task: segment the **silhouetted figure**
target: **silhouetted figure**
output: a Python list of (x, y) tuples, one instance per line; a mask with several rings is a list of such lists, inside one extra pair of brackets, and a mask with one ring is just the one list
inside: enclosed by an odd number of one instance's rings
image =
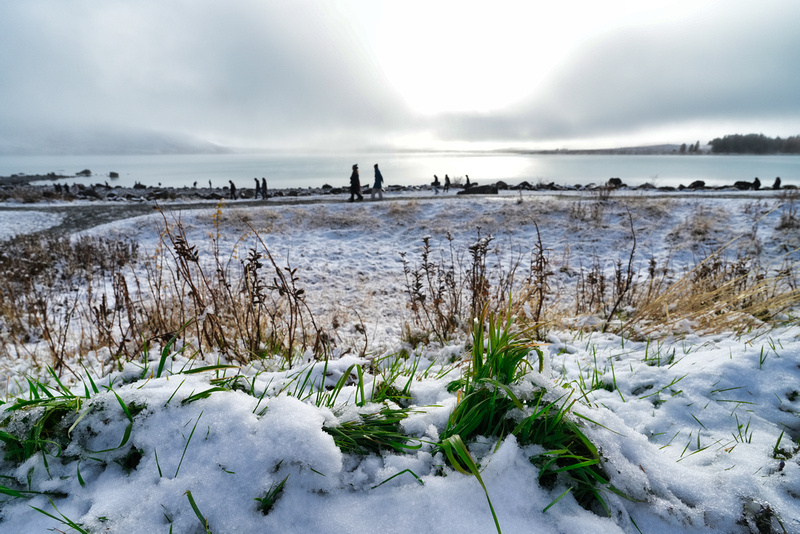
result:
[(255, 183), (254, 194), (254, 198), (256, 199), (258, 198), (261, 191), (260, 184), (258, 178), (254, 178)]
[(439, 189), (440, 183), (437, 175), (434, 175), (434, 182), (432, 183), (435, 195), (439, 195)]
[(446, 173), (445, 177), (444, 186), (443, 192), (448, 192), (450, 188), (451, 183), (448, 175)]
[(268, 198), (267, 189), (267, 183), (264, 177), (262, 177), (261, 185), (262, 195), (263, 198), (266, 199)]
[(352, 168), (352, 173), (350, 179), (350, 190), (351, 194), (349, 202), (353, 202), (357, 196), (357, 201), (362, 201), (363, 197), (361, 193), (361, 188), (358, 168), (358, 164), (354, 164)]
[(193, 188), (196, 188), (197, 186), (197, 181), (194, 181), (193, 184)]
[(780, 190), (781, 188), (781, 179), (780, 177), (776, 177), (772, 187), (773, 190)]
[(467, 189), (471, 187), (471, 185), (470, 180), (468, 175), (465, 175), (466, 177), (465, 189)]
[(758, 177), (756, 177), (753, 182), (752, 186), (753, 190), (759, 190), (761, 185), (761, 183)]
[(374, 181), (373, 186), (371, 190), (371, 200), (374, 200), (377, 193), (379, 200), (383, 200), (382, 189), (383, 182), (384, 180), (381, 171), (380, 172), (377, 162), (374, 166)]
[(236, 187), (232, 180), (229, 180), (230, 188), (230, 199), (235, 201), (236, 197)]
[(212, 189), (212, 182), (213, 181), (209, 180), (209, 189)]

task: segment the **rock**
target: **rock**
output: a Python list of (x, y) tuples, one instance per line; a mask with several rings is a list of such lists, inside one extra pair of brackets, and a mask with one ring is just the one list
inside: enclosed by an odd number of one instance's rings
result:
[(76, 176), (82, 176), (86, 177), (91, 176), (92, 173), (91, 172), (89, 169), (85, 169), (81, 171), (77, 173), (76, 172)]
[(503, 181), (499, 181), (495, 183), (495, 187), (499, 190), (508, 190), (509, 188), (509, 186)]
[(704, 189), (705, 187), (705, 182), (701, 180), (698, 180), (693, 182), (687, 187), (690, 189)]
[(498, 188), (494, 185), (486, 185), (478, 186), (472, 185), (471, 187), (467, 188), (462, 191), (457, 192), (458, 195), (469, 194), (498, 194)]
[(749, 190), (751, 189), (753, 185), (751, 182), (741, 181), (736, 181), (734, 184), (734, 188), (738, 189), (739, 190)]
[(119, 178), (119, 173), (115, 172), (111, 171), (113, 172), (109, 172), (109, 178), (115, 179), (113, 178)]
[(620, 178), (616, 177), (613, 177), (608, 180), (607, 184), (609, 187), (618, 188), (624, 187), (625, 185)]

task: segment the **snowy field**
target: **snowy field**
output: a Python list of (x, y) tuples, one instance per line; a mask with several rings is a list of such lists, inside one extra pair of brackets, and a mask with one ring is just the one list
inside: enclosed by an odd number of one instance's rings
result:
[[(0, 370), (8, 400), (3, 406), (0, 527), (1, 532), (213, 532), (374, 533), (441, 532), (642, 533), (705, 532), (748, 533), (800, 531), (800, 330), (794, 305), (765, 322), (754, 318), (744, 330), (716, 329), (693, 316), (622, 329), (635, 310), (621, 307), (603, 332), (604, 314), (580, 309), (589, 273), (631, 272), (636, 290), (644, 292), (650, 265), (663, 273), (664, 284), (677, 282), (716, 249), (723, 260), (768, 274), (783, 271), (795, 282), (800, 237), (793, 197), (766, 192), (747, 195), (654, 195), (561, 197), (538, 194), (448, 198), (398, 198), (382, 202), (330, 203), (177, 212), (165, 207), (166, 220), (181, 227), (187, 242), (197, 249), (200, 264), (213, 271), (217, 257), (231, 270), (242, 264), (250, 249), (266, 246), (279, 264), (293, 268), (311, 314), (331, 333), (331, 359), (322, 363), (309, 350), (288, 368), (279, 358), (257, 358), (245, 365), (214, 351), (192, 358), (191, 351), (158, 344), (120, 371), (108, 348), (93, 350), (65, 362), (76, 372), (50, 376), (44, 342), (35, 337), (7, 346)], [(549, 451), (510, 434), (465, 440), (481, 478), (460, 472), (440, 444), (451, 414), (463, 398), (448, 385), (469, 373), (469, 337), (462, 328), (443, 342), (428, 332), (427, 342), (411, 346), (406, 326), (415, 324), (409, 304), (408, 272), (420, 269), (427, 239), (431, 261), (468, 265), (470, 245), (489, 236), (486, 270), (501, 278), (516, 270), (520, 280), (530, 268), (539, 235), (548, 260), (548, 310), (542, 366), (532, 365), (510, 389), (522, 401), (537, 392), (557, 406), (573, 402), (567, 415), (591, 442), (610, 484), (600, 484), (603, 504), (581, 506), (562, 472), (547, 485), (539, 481), (540, 465), (531, 460)], [(398, 425), (409, 446), (359, 454), (341, 448), (333, 431), (401, 406), (406, 410)], [(155, 255), (165, 246), (163, 217), (156, 213), (95, 228), (83, 235), (136, 239), (144, 257)], [(31, 444), (31, 421), (48, 411), (47, 391), (71, 408), (43, 428), (52, 434), (43, 451), (28, 455), (13, 450), (13, 443)], [(391, 375), (409, 398), (373, 402), (371, 395)], [(525, 306), (516, 324), (523, 324), (532, 312)], [(521, 421), (530, 406), (508, 415)], [(17, 398), (33, 400), (28, 407), (13, 403)]]
[(58, 214), (44, 213), (36, 211), (26, 211), (21, 210), (14, 210), (0, 211), (0, 240), (6, 240), (18, 235), (44, 230), (50, 228), (59, 224), (62, 217)]

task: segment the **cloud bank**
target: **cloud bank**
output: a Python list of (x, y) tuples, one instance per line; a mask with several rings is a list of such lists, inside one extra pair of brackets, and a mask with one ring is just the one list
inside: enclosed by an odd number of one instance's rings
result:
[[(135, 130), (190, 135), (223, 145), (256, 147), (357, 148), (396, 144), (396, 140), (522, 144), (635, 136), (650, 132), (722, 135), (750, 126), (770, 135), (800, 134), (800, 77), (795, 73), (800, 61), (799, 3), (782, 0), (769, 0), (755, 4), (698, 2), (698, 7), (672, 19), (625, 22), (583, 41), (545, 78), (515, 105), (489, 113), (416, 114), (386, 77), (368, 36), (381, 28), (361, 26), (352, 13), (377, 8), (357, 1), (324, 3), (307, 0), (233, 0), (225, 3), (208, 0), (110, 0), (100, 3), (84, 0), (30, 0), (0, 3), (0, 148), (39, 148), (78, 131)], [(508, 50), (523, 58), (534, 51)], [(413, 28), (407, 29), (407, 39), (415, 39)]]

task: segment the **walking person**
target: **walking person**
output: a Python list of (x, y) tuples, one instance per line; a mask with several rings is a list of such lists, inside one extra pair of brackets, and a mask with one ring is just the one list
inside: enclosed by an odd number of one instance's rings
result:
[(352, 173), (350, 179), (350, 190), (351, 194), (349, 202), (353, 202), (357, 196), (357, 201), (362, 201), (363, 197), (361, 193), (361, 188), (358, 168), (358, 164), (354, 164), (352, 168)]
[(377, 162), (374, 166), (374, 181), (373, 186), (371, 190), (371, 200), (375, 200), (376, 193), (378, 196), (379, 200), (383, 200), (382, 189), (383, 182), (384, 180), (380, 171)]
[(235, 201), (236, 197), (236, 187), (232, 180), (229, 180), (230, 188), (230, 199)]
[(254, 198), (257, 199), (258, 199), (261, 189), (259, 181), (257, 178), (254, 178), (255, 184), (255, 189)]
[(267, 184), (266, 180), (263, 176), (261, 182), (262, 197), (263, 199), (267, 199), (268, 198), (267, 189)]
[(449, 191), (450, 187), (450, 180), (448, 175), (447, 174), (445, 175), (444, 188), (443, 190), (445, 193)]
[(437, 195), (439, 194), (439, 190), (440, 182), (437, 175), (434, 175), (435, 180), (434, 181), (432, 185), (433, 185), (433, 187), (435, 195)]

